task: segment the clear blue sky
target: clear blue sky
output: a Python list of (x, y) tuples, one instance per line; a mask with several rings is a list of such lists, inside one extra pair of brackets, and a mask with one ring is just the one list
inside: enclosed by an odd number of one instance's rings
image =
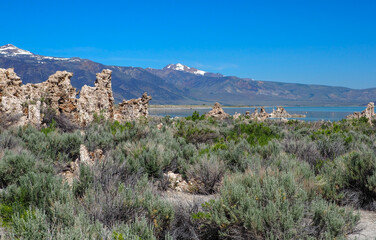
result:
[(376, 1), (348, 0), (301, 0), (219, 1), (194, 0), (188, 1), (173, 0), (169, 1), (115, 1), (111, 0), (49, 1), (12, 0), (2, 2), (0, 40), (1, 45), (9, 43), (41, 55), (86, 58), (109, 65), (133, 66), (161, 68), (170, 63), (180, 62), (203, 70), (259, 80), (335, 85), (357, 88), (376, 87)]

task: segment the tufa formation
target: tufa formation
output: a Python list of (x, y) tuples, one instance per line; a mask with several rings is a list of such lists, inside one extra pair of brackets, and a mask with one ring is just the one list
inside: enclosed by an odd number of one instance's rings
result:
[[(115, 119), (122, 122), (129, 121), (148, 116), (148, 105), (151, 98), (145, 92), (141, 98), (124, 101), (120, 104), (118, 109), (114, 110), (114, 101), (111, 83), (111, 70), (106, 69), (96, 75), (96, 79), (93, 87), (87, 86), (83, 86), (80, 93), (73, 87), (70, 80), (73, 74), (66, 71), (58, 71), (49, 77), (47, 81), (36, 84), (30, 84), (22, 85), (22, 81), (16, 74), (13, 69), (0, 69), (0, 114), (4, 117), (17, 116), (12, 124), (16, 126), (30, 124), (36, 126), (40, 126), (45, 112), (52, 109), (57, 115), (65, 115), (71, 122), (81, 126), (86, 126), (94, 120), (95, 114), (101, 115), (107, 120)], [(77, 94), (80, 94), (78, 99)]]
[(224, 119), (229, 117), (230, 115), (224, 112), (224, 111), (221, 106), (217, 101), (213, 107), (213, 109), (206, 114), (205, 113), (205, 117), (213, 117), (215, 119)]
[(289, 114), (282, 106), (278, 106), (276, 110), (274, 108), (273, 111), (270, 115), (269, 113), (269, 118), (285, 118), (283, 119), (290, 118), (302, 118), (306, 117), (306, 115), (296, 114)]
[(148, 109), (147, 107), (149, 102), (152, 98), (153, 97), (147, 95), (147, 93), (144, 93), (141, 98), (128, 100), (128, 101), (124, 100), (120, 103), (119, 104), (119, 108), (117, 112), (116, 110), (115, 116), (115, 120), (117, 120), (120, 122), (130, 121), (134, 119), (137, 119), (141, 117), (147, 117), (148, 115)]
[(360, 119), (361, 117), (365, 117), (367, 118), (369, 123), (372, 125), (372, 120), (376, 119), (376, 116), (374, 108), (374, 102), (369, 102), (366, 108), (366, 109), (361, 112), (355, 112), (352, 114), (347, 116), (346, 118), (349, 119)]
[[(296, 114), (289, 114), (282, 106), (278, 106), (276, 110), (274, 108), (272, 113), (268, 114), (265, 109), (264, 107), (260, 107), (260, 112), (257, 107), (255, 108), (253, 114), (248, 111), (246, 111), (244, 116), (247, 118), (254, 120), (260, 121), (264, 121), (269, 118), (278, 118), (284, 120), (288, 118), (302, 118), (306, 117), (306, 115)], [(240, 117), (240, 114), (236, 114), (233, 116), (235, 119)]]

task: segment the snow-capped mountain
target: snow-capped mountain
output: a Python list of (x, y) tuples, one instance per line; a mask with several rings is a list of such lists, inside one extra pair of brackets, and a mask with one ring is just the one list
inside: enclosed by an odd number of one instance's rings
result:
[(96, 73), (106, 69), (112, 70), (112, 84), (115, 100), (120, 101), (124, 99), (137, 98), (146, 91), (153, 97), (153, 104), (209, 104), (217, 101), (227, 104), (244, 105), (256, 104), (263, 105), (311, 105), (312, 103), (324, 105), (349, 105), (359, 104), (363, 105), (371, 101), (375, 101), (376, 88), (359, 90), (340, 87), (262, 81), (253, 80), (249, 78), (241, 78), (234, 76), (227, 76), (217, 73), (207, 72), (186, 66), (180, 63), (168, 65), (162, 69), (112, 66), (104, 65), (87, 59), (54, 57), (38, 55), (26, 50), (21, 49), (10, 44), (0, 46), (0, 68), (13, 68), (24, 84), (46, 81), (48, 77), (56, 72), (65, 70), (74, 73), (71, 81), (73, 86), (79, 90), (83, 85), (92, 85), (96, 77)]
[(8, 45), (0, 46), (0, 54), (5, 55), (3, 56), (8, 56), (25, 55), (35, 55), (30, 52), (19, 48), (18, 48), (11, 44), (6, 44)]
[(21, 49), (11, 44), (7, 44), (3, 46), (0, 46), (0, 56), (5, 57), (14, 57), (33, 58), (41, 62), (38, 63), (45, 63), (42, 61), (51, 60), (75, 62), (80, 61), (80, 59), (78, 58), (63, 58), (55, 57), (43, 56), (34, 54), (29, 51)]
[(180, 63), (176, 63), (178, 64), (170, 64), (163, 68), (163, 70), (171, 70), (182, 71), (198, 75), (205, 75), (206, 73), (205, 71), (199, 70), (198, 69), (189, 67)]

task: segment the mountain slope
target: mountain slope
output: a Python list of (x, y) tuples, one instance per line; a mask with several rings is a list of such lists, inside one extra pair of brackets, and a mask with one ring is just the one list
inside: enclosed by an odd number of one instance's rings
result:
[[(140, 97), (145, 90), (153, 97), (154, 102), (169, 104), (181, 101), (182, 102), (186, 100), (181, 91), (169, 85), (162, 79), (141, 68), (108, 66), (85, 59), (75, 58), (64, 58), (46, 57), (34, 54), (18, 48), (12, 45), (0, 46), (0, 68), (14, 68), (18, 76), (20, 76), (24, 84), (41, 82), (47, 80), (49, 76), (58, 71), (66, 70), (74, 73), (71, 81), (73, 86), (79, 90), (84, 84), (93, 86), (95, 78), (95, 74), (106, 68), (113, 70), (112, 83), (115, 100), (119, 103), (123, 98), (127, 99)], [(29, 54), (20, 54), (24, 52)]]
[(239, 78), (234, 76), (213, 75), (203, 74), (205, 75), (190, 74), (189, 72), (180, 70), (176, 72), (165, 67), (163, 70), (146, 68), (148, 71), (162, 78), (179, 89), (183, 90), (186, 95), (195, 96), (195, 97), (204, 96), (206, 101), (220, 101), (224, 103), (253, 105), (260, 104), (265, 104), (276, 105), (280, 104), (289, 105), (343, 105), (364, 104), (370, 101), (376, 100), (376, 88), (359, 90), (342, 87), (288, 83), (265, 81), (257, 81), (250, 79)]
[(116, 102), (123, 99), (138, 98), (146, 90), (153, 98), (152, 104), (210, 104), (217, 101), (230, 105), (346, 105), (365, 104), (370, 101), (376, 101), (376, 88), (360, 90), (340, 87), (261, 81), (257, 81), (247, 78), (240, 78), (233, 76), (227, 76), (217, 73), (210, 73), (180, 64), (170, 64), (162, 69), (131, 67), (108, 66), (85, 59), (75, 58), (62, 58), (43, 56), (35, 54), (9, 44), (0, 47), (0, 68), (6, 68), (13, 67), (24, 83), (35, 83), (44, 81), (52, 74), (59, 70), (73, 71), (72, 85), (79, 89), (84, 85), (93, 85), (95, 78), (95, 74), (106, 68), (113, 70), (113, 80), (112, 85)]

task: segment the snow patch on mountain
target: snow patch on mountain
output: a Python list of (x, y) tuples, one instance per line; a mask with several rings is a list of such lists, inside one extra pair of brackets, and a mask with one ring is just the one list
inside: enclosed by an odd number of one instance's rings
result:
[(0, 54), (7, 55), (14, 55), (12, 56), (19, 55), (34, 55), (30, 52), (22, 49), (20, 49), (11, 44), (6, 44), (8, 45), (1, 46), (0, 49)]
[(0, 56), (7, 57), (25, 57), (34, 58), (39, 61), (37, 62), (43, 64), (43, 60), (48, 60), (63, 61), (76, 62), (81, 60), (78, 58), (62, 58), (45, 56), (37, 55), (30, 52), (26, 50), (21, 49), (11, 44), (6, 44), (8, 45), (0, 46)]
[(182, 71), (190, 73), (197, 75), (205, 75), (206, 73), (205, 71), (199, 70), (198, 69), (189, 67), (180, 63), (176, 63), (178, 64), (171, 64), (167, 65), (164, 69), (176, 70), (177, 71)]

